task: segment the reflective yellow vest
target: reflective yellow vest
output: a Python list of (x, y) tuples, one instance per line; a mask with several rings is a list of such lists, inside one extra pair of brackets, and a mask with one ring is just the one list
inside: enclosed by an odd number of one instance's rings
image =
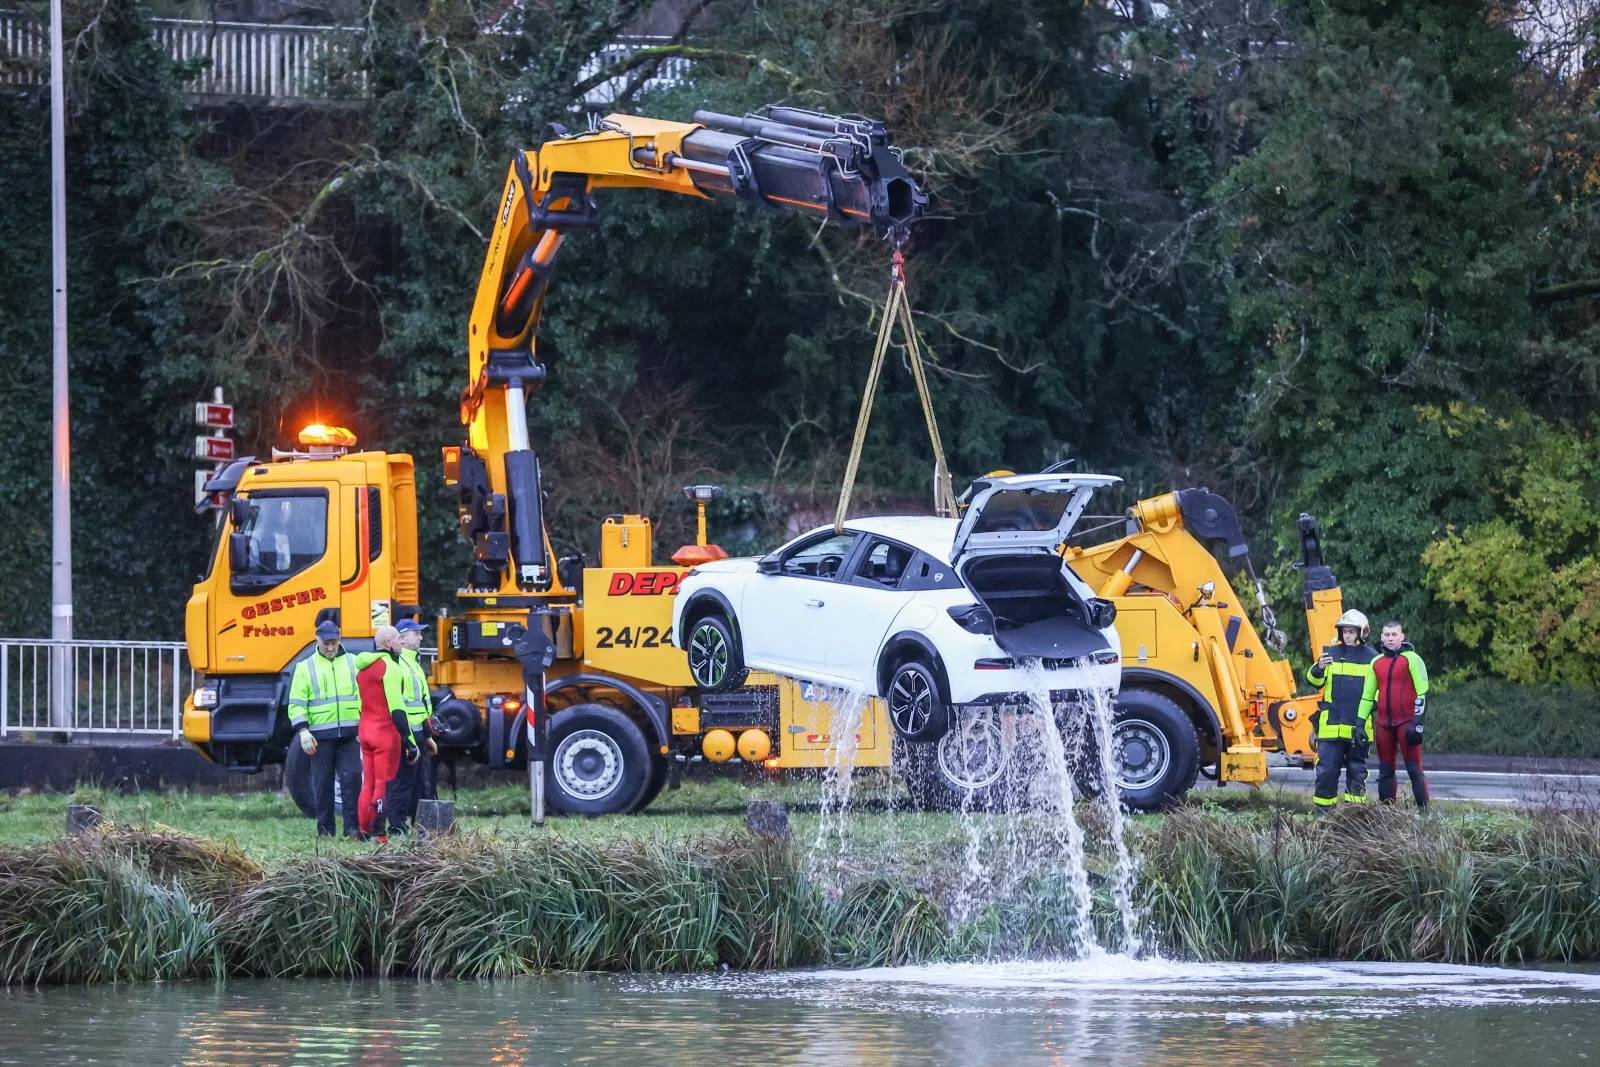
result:
[(356, 679), (357, 668), (355, 657), (341, 648), (340, 652), (330, 659), (317, 650), (297, 664), (292, 675), (288, 696), (288, 713), (291, 724), (297, 728), (304, 722), (315, 732), (346, 727), (354, 728), (359, 722), (360, 700)]
[(405, 681), (402, 693), (403, 705), (407, 718), (414, 731), (420, 735), (422, 725), (432, 713), (432, 704), (426, 669), (423, 665), (417, 650), (402, 649), (399, 661)]

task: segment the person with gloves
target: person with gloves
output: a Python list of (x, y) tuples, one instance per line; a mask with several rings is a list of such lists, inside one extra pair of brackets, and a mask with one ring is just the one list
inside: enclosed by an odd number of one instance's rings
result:
[(431, 778), (431, 757), (437, 754), (437, 744), (431, 736), (428, 724), (432, 714), (432, 699), (426, 671), (419, 654), (425, 626), (413, 618), (403, 618), (395, 625), (399, 635), (400, 650), (396, 664), (403, 686), (401, 698), (407, 721), (419, 747), (419, 758), (412, 764), (401, 767), (392, 784), (386, 804), (389, 833), (404, 833), (415, 818), (418, 801), (428, 795)]
[(404, 668), (400, 665), (401, 645), (396, 627), (384, 625), (378, 628), (374, 636), (375, 652), (361, 654), (356, 657), (361, 703), (359, 738), (361, 757), (361, 790), (358, 811), (359, 828), (363, 838), (385, 840), (386, 797), (392, 783), (403, 767), (414, 767), (421, 755), (407, 718), (404, 697)]
[[(1365, 643), (1371, 630), (1366, 616), (1357, 610), (1346, 610), (1335, 623), (1338, 640), (1307, 670), (1307, 679), (1322, 690), (1317, 713), (1317, 767), (1313, 799), (1319, 813), (1340, 802), (1356, 803), (1365, 802), (1366, 758), (1377, 686), (1373, 665), (1377, 652)], [(1345, 788), (1341, 798), (1337, 788), (1341, 771), (1345, 774)]]
[(359, 835), (357, 806), (361, 785), (361, 765), (358, 735), (360, 704), (355, 657), (342, 647), (340, 625), (330, 617), (316, 624), (317, 643), (313, 651), (295, 665), (288, 692), (288, 717), (295, 736), (293, 741), (310, 760), (310, 778), (318, 836), (335, 835), (335, 776), (338, 780), (344, 832), (349, 836)]
[(1422, 742), (1429, 681), (1425, 664), (1406, 637), (1402, 624), (1398, 620), (1385, 623), (1381, 633), (1381, 651), (1373, 664), (1378, 689), (1376, 700), (1376, 739), (1380, 763), (1378, 793), (1380, 802), (1393, 803), (1396, 797), (1396, 755), (1402, 755), (1418, 810), (1426, 810), (1429, 794), (1422, 766)]

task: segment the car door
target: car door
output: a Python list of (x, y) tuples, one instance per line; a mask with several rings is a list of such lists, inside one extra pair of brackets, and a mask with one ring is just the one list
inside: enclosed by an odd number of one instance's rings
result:
[(760, 572), (750, 577), (737, 609), (741, 644), (747, 666), (808, 678), (826, 673), (824, 631), (820, 628), (821, 614), (833, 589), (838, 587), (835, 577), (851, 556), (859, 535), (849, 531), (839, 534), (830, 529), (814, 533), (778, 551), (775, 573)]
[(899, 590), (903, 575), (916, 550), (885, 538), (872, 536), (833, 587), (826, 592), (824, 605), (818, 610), (820, 630), (828, 635), (823, 665), (829, 679), (849, 688), (875, 693), (877, 656), (890, 627), (912, 594)]

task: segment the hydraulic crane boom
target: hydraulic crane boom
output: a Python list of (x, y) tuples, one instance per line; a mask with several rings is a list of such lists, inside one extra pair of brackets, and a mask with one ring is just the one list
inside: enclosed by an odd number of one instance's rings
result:
[(909, 175), (880, 123), (781, 107), (740, 117), (701, 111), (688, 124), (614, 113), (583, 134), (558, 136), (534, 150), (518, 151), (510, 166), (474, 301), (468, 332), (468, 384), (460, 401), (466, 446), (447, 451), (446, 466), (457, 482), (462, 531), (475, 546), (466, 592), (489, 594), (563, 593), (551, 568), (542, 519), (538, 460), (529, 440), (525, 405), (546, 376), (537, 354), (536, 333), (553, 270), (567, 232), (597, 223), (596, 190), (611, 188), (648, 188), (707, 199), (736, 198), (854, 226), (870, 226), (899, 243), (926, 207), (926, 195)]

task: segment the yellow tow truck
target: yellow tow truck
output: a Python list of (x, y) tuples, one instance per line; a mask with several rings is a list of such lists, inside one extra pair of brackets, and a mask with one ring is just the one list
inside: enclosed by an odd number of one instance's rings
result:
[[(821, 767), (831, 746), (829, 705), (803, 683), (757, 675), (738, 691), (702, 695), (692, 686), (683, 654), (671, 645), (671, 596), (688, 565), (725, 555), (704, 537), (704, 512), (712, 487), (687, 487), (701, 511), (699, 542), (658, 560), (648, 517), (624, 514), (601, 524), (599, 560), (555, 559), (544, 528), (539, 457), (530, 440), (526, 408), (547, 374), (537, 356), (536, 333), (552, 272), (567, 235), (595, 226), (601, 189), (642, 188), (702, 199), (732, 199), (879, 233), (900, 243), (928, 202), (878, 122), (772, 106), (742, 117), (700, 111), (690, 123), (612, 114), (589, 130), (516, 153), (508, 172), (467, 329), (466, 375), (459, 408), (464, 439), (442, 450), (446, 481), (456, 489), (460, 529), (472, 552), (453, 610), (437, 617), (438, 653), (431, 674), (442, 755), (548, 774), (552, 806), (571, 813), (627, 812), (645, 807), (684, 761), (741, 759), (775, 768)], [(209, 504), (223, 510), (216, 549), (186, 608), (185, 635), (191, 663), (204, 677), (185, 705), (183, 734), (201, 753), (224, 767), (247, 772), (284, 761), (292, 790), (306, 773), (283, 708), (293, 665), (312, 652), (318, 619), (336, 617), (350, 649), (369, 648), (377, 624), (420, 613), (414, 464), (411, 455), (359, 450), (348, 430), (319, 425), (304, 429), (294, 449), (232, 462), (205, 485)], [(889, 730), (876, 706), (859, 730), (861, 753), (888, 752)], [(530, 762), (529, 745), (548, 747)]]

